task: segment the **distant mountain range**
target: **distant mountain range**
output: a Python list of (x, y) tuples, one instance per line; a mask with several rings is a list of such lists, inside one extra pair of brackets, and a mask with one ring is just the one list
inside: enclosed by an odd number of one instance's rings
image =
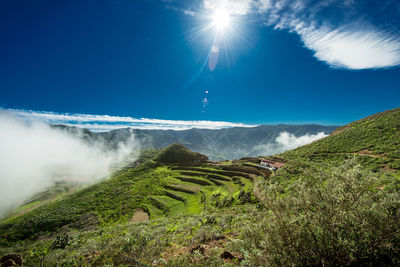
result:
[[(89, 141), (100, 141), (111, 147), (117, 147), (118, 143), (122, 142), (126, 142), (134, 135), (135, 139), (141, 142), (141, 148), (162, 148), (174, 143), (180, 143), (193, 151), (207, 155), (212, 160), (220, 160), (233, 159), (250, 156), (269, 155), (285, 151), (314, 140), (330, 133), (335, 130), (338, 126), (306, 125), (288, 125), (280, 124), (278, 125), (263, 125), (255, 127), (236, 127), (213, 130), (209, 129), (192, 129), (179, 131), (173, 130), (145, 130), (125, 128), (101, 133), (94, 133), (86, 129), (82, 129), (60, 125), (55, 125), (54, 127), (66, 129), (71, 132), (79, 132), (83, 133), (83, 138)], [(286, 140), (280, 140), (284, 143), (278, 143), (277, 138), (283, 133), (287, 133)], [(297, 139), (303, 137), (303, 139)]]

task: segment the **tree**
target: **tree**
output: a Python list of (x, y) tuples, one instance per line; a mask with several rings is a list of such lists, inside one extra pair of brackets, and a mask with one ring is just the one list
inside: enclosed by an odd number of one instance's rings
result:
[(36, 258), (40, 261), (40, 266), (43, 267), (44, 265), (44, 261), (46, 257), (50, 251), (51, 246), (49, 244), (45, 243), (42, 244), (36, 247), (31, 251), (31, 255)]

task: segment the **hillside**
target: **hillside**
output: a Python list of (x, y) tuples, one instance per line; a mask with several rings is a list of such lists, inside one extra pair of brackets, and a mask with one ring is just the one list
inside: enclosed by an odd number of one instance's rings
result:
[(208, 161), (206, 156), (189, 150), (181, 144), (175, 144), (160, 150), (147, 150), (139, 160), (140, 166), (132, 164), (116, 173), (108, 180), (70, 194), (18, 216), (3, 221), (0, 225), (0, 255), (12, 252), (22, 254), (28, 266), (37, 266), (42, 260), (46, 265), (73, 266), (91, 265), (138, 266), (362, 266), (394, 266), (400, 264), (400, 201), (399, 134), (400, 108), (368, 117), (340, 128), (327, 137), (307, 145), (269, 158), (271, 160), (284, 163), (283, 167), (274, 173), (258, 167), (259, 158), (243, 158), (239, 160), (216, 162)]
[[(371, 171), (377, 174), (381, 177), (381, 183), (398, 181), (400, 177), (400, 109), (395, 109), (373, 115), (339, 128), (333, 132), (327, 137), (316, 141), (310, 144), (277, 155), (286, 161), (285, 167), (280, 170), (275, 177), (276, 181), (286, 188), (290, 184), (295, 183), (296, 180), (303, 177), (308, 172), (317, 172), (321, 170), (330, 170), (335, 168), (347, 161), (351, 160), (360, 165), (365, 170)], [(264, 187), (271, 186), (267, 182)]]
[(336, 159), (339, 160), (344, 158), (355, 157), (361, 162), (374, 167), (376, 171), (382, 168), (389, 170), (400, 170), (400, 109), (395, 109), (373, 115), (339, 128), (332, 132), (329, 137), (317, 141), (313, 143), (287, 152), (280, 156), (289, 159), (305, 158), (315, 161), (332, 160)]
[(174, 144), (166, 148), (155, 152), (140, 166), (136, 168), (128, 167), (118, 172), (109, 180), (81, 190), (77, 192), (43, 205), (26, 213), (4, 220), (0, 226), (0, 238), (3, 248), (20, 241), (31, 242), (37, 239), (51, 239), (58, 234), (92, 230), (128, 223), (187, 215), (194, 215), (217, 209), (257, 202), (253, 195), (253, 182), (270, 174), (268, 171), (260, 171), (254, 167), (238, 167), (232, 171), (228, 166), (219, 166), (209, 162), (206, 156), (190, 151), (181, 144)]
[[(279, 259), (279, 263), (307, 265), (321, 264), (324, 260), (328, 266), (346, 265), (363, 266), (393, 266), (399, 264), (400, 242), (400, 173), (400, 108), (369, 116), (339, 128), (325, 138), (276, 156), (285, 160), (285, 166), (270, 179), (265, 180), (259, 185), (262, 197), (262, 201), (271, 212), (280, 215), (265, 222), (271, 225), (265, 230), (257, 233), (269, 232), (271, 243), (279, 239), (282, 243), (273, 250), (278, 253), (281, 248), (284, 252)], [(291, 232), (289, 236), (285, 229), (290, 225)], [(286, 250), (283, 246), (292, 248)]]

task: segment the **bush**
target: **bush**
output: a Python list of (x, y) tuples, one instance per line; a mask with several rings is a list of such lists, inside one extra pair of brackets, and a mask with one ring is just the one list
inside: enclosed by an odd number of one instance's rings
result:
[(272, 179), (266, 182), (264, 201), (269, 212), (264, 222), (244, 232), (244, 238), (248, 251), (249, 246), (253, 247), (249, 256), (254, 265), (303, 266), (371, 265), (395, 265), (400, 263), (399, 253), (400, 249), (400, 192), (399, 188), (388, 186), (384, 189), (378, 186), (379, 175), (364, 171), (350, 159), (341, 166), (330, 171), (326, 170), (310, 169), (303, 174), (301, 178), (284, 188), (277, 182)]
[(63, 234), (58, 236), (57, 236), (53, 242), (51, 246), (52, 249), (65, 249), (66, 246), (68, 246), (71, 240), (71, 237), (66, 233)]

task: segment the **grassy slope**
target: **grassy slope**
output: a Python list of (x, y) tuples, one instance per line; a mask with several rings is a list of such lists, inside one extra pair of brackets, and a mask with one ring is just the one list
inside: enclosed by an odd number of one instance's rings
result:
[(336, 157), (348, 156), (353, 155), (366, 158), (366, 159), (381, 165), (386, 164), (391, 168), (400, 170), (400, 108), (373, 115), (339, 128), (328, 137), (305, 146), (286, 152), (282, 156), (289, 160), (304, 157), (312, 159)]
[[(141, 208), (149, 213), (151, 220), (167, 216), (199, 214), (207, 209), (255, 201), (251, 196), (252, 182), (243, 177), (235, 177), (225, 176), (223, 170), (218, 170), (214, 166), (192, 167), (194, 171), (188, 172), (185, 167), (165, 165), (151, 160), (137, 168), (127, 168), (114, 175), (111, 179), (81, 190), (75, 193), (41, 206), (18, 217), (10, 218), (2, 222), (0, 226), (0, 239), (4, 246), (27, 239), (33, 240), (40, 236), (44, 237), (52, 235), (60, 230), (67, 231), (95, 228), (129, 222), (137, 208)], [(159, 153), (154, 159), (167, 159), (166, 154), (182, 159), (186, 163), (187, 158), (177, 156), (177, 146), (173, 146), (170, 150)], [(191, 157), (195, 157), (196, 153), (186, 151)]]
[(328, 169), (341, 164), (348, 159), (355, 158), (357, 163), (361, 164), (364, 169), (372, 170), (374, 172), (383, 172), (382, 180), (391, 180), (400, 178), (400, 109), (399, 108), (370, 116), (337, 129), (337, 130), (327, 137), (296, 149), (285, 152), (279, 156), (283, 158), (287, 161), (286, 165), (278, 173), (275, 177), (275, 179), (281, 180), (283, 184), (291, 183), (302, 176), (303, 172), (311, 168), (317, 168)]

